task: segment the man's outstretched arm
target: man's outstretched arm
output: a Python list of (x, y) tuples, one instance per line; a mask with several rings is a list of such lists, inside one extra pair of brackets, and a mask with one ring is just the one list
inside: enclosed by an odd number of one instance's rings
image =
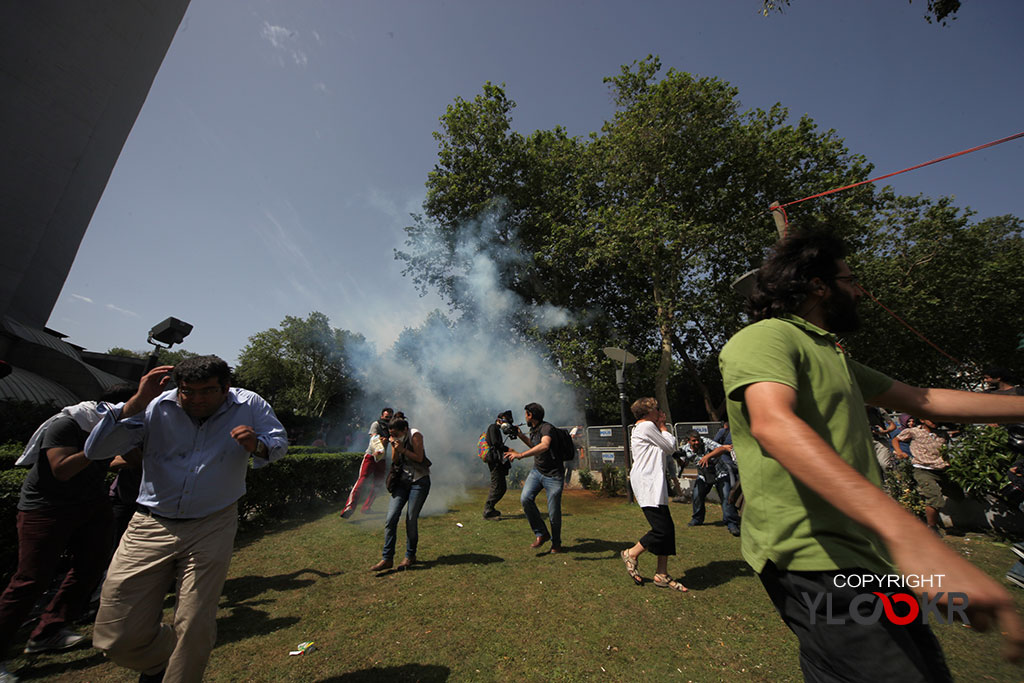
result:
[(894, 381), (888, 390), (877, 396), (867, 398), (869, 404), (902, 411), (915, 416), (940, 421), (986, 423), (1007, 423), (1024, 421), (1024, 396), (1000, 395), (935, 388), (921, 388)]
[(853, 520), (873, 531), (881, 538), (901, 573), (926, 575), (943, 574), (944, 593), (959, 592), (967, 594), (969, 603), (967, 610), (972, 626), (984, 631), (993, 620), (1005, 634), (1004, 655), (1015, 662), (1024, 651), (1024, 630), (1011, 597), (1005, 589), (948, 547), (911, 514), (849, 465), (805, 422), (795, 412), (797, 393), (792, 387), (772, 382), (758, 382), (745, 387), (743, 399), (748, 411), (752, 435), (766, 452), (799, 481)]

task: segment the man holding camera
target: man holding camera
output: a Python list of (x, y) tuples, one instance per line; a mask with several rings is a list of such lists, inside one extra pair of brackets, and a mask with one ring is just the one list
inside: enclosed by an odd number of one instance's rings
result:
[(485, 437), (488, 448), (487, 464), (490, 471), (490, 488), (483, 514), (484, 519), (498, 519), (502, 514), (495, 507), (505, 494), (507, 490), (507, 477), (511, 464), (506, 455), (507, 448), (502, 437), (503, 432), (514, 438), (519, 430), (512, 424), (513, 419), (511, 411), (505, 411), (498, 415), (494, 423), (488, 426)]
[[(534, 466), (524, 483), (521, 499), (524, 512), (536, 537), (530, 548), (538, 548), (548, 541), (552, 542), (550, 553), (561, 553), (561, 500), (564, 483), (564, 462), (551, 451), (553, 425), (544, 421), (544, 409), (539, 403), (529, 403), (524, 408), (527, 425), (531, 428), (529, 439), (517, 427), (516, 435), (531, 448), (521, 453), (509, 449), (506, 454), (510, 460), (534, 456)], [(534, 501), (542, 488), (547, 492), (548, 512), (551, 528), (550, 535)]]

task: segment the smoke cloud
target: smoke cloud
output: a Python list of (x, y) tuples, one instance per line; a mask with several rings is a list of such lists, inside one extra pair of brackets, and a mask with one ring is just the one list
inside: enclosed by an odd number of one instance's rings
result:
[[(486, 465), (476, 456), (478, 437), (502, 410), (512, 410), (516, 423), (525, 422), (523, 406), (533, 401), (545, 406), (545, 420), (559, 425), (582, 424), (583, 413), (576, 394), (535, 341), (524, 339), (510, 321), (525, 321), (543, 331), (566, 325), (572, 319), (567, 311), (550, 305), (532, 306), (500, 283), (500, 268), (524, 266), (529, 261), (523, 254), (505, 245), (499, 248), (486, 236), (495, 234), (494, 222), (500, 220), (500, 210), (461, 226), (455, 243), (456, 260), (465, 266), (465, 275), (457, 278), (454, 293), (461, 303), (461, 314), (455, 321), (437, 311), (417, 328), (406, 328), (392, 348), (382, 354), (366, 353), (353, 359), (367, 396), (359, 409), (364, 425), (377, 417), (385, 404), (405, 413), (411, 426), (422, 431), (427, 455), (431, 460), (431, 490), (422, 514), (444, 513), (465, 494), (467, 486), (486, 484), (489, 475)], [(424, 256), (452, 247), (435, 244), (422, 246)], [(354, 437), (354, 449), (363, 447), (367, 438), (365, 432)], [(508, 445), (518, 451), (527, 447), (519, 440)]]

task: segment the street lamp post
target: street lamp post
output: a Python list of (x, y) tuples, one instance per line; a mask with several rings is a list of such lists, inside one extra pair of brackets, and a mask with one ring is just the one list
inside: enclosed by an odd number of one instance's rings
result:
[(637, 358), (624, 349), (613, 347), (605, 347), (603, 351), (607, 357), (621, 364), (616, 369), (616, 380), (619, 392), (620, 414), (623, 431), (624, 449), (626, 461), (626, 485), (627, 499), (629, 503), (633, 503), (633, 494), (630, 483), (629, 474), (632, 464), (630, 447), (628, 435), (628, 407), (625, 393), (624, 372), (626, 364), (636, 363)]

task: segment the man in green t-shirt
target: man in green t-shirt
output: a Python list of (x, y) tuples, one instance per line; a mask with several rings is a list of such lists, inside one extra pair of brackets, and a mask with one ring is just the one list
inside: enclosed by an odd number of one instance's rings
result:
[(889, 622), (872, 593), (891, 594), (900, 587), (863, 587), (864, 578), (931, 577), (930, 594), (960, 592), (969, 596), (965, 611), (973, 626), (983, 628), (994, 619), (1006, 634), (1008, 656), (1016, 658), (1024, 648), (1024, 630), (1007, 591), (948, 547), (923, 524), (884, 493), (864, 406), (868, 403), (934, 419), (979, 422), (1012, 422), (1024, 415), (1024, 398), (911, 387), (849, 359), (838, 337), (859, 327), (856, 308), (862, 293), (845, 260), (845, 248), (837, 238), (820, 234), (794, 234), (780, 241), (759, 271), (749, 306), (754, 323), (737, 333), (721, 351), (720, 362), (746, 502), (742, 524), (743, 557), (754, 568), (784, 621), (799, 638), (801, 665), (806, 681), (951, 680), (941, 648), (921, 616), (905, 627)]

